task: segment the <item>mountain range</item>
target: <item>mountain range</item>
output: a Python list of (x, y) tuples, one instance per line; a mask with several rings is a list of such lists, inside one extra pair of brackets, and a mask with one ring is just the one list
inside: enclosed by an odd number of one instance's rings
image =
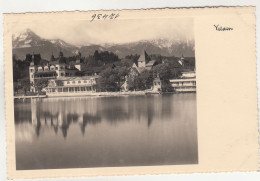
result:
[(185, 41), (175, 40), (162, 39), (144, 40), (136, 42), (127, 43), (121, 44), (112, 44), (96, 45), (92, 44), (84, 46), (79, 47), (68, 43), (60, 39), (46, 39), (42, 38), (31, 30), (28, 29), (18, 34), (14, 34), (12, 38), (12, 43), (13, 53), (16, 57), (18, 59), (24, 60), (27, 53), (31, 53), (30, 54), (34, 53), (36, 54), (40, 53), (42, 58), (48, 61), (53, 53), (56, 58), (61, 50), (66, 57), (75, 55), (75, 52), (80, 51), (83, 57), (84, 56), (94, 55), (95, 50), (102, 51), (108, 51), (112, 52), (116, 54), (121, 58), (123, 58), (127, 55), (134, 54), (140, 54), (142, 50), (146, 50), (147, 54), (159, 54), (165, 56), (174, 56), (179, 57), (183, 55), (186, 57), (195, 57), (194, 48), (194, 41), (189, 40)]

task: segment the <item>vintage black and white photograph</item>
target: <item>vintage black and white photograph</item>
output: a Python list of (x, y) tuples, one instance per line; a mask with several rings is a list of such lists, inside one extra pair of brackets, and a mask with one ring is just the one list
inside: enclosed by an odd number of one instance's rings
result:
[(15, 156), (16, 170), (27, 170), (80, 168), (142, 166), (198, 164), (197, 116), (196, 87), (196, 61), (195, 52), (194, 21), (192, 17), (181, 17), (130, 19), (120, 19), (120, 12), (99, 14), (93, 13), (90, 18), (67, 19), (59, 18), (21, 22), (17, 21), (12, 28), (12, 52), (15, 140)]

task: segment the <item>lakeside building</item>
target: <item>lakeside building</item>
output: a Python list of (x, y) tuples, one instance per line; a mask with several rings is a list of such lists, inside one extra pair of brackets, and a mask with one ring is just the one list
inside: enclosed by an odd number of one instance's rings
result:
[(35, 81), (41, 79), (57, 79), (65, 77), (71, 77), (76, 75), (76, 73), (82, 70), (80, 60), (80, 55), (77, 55), (77, 58), (75, 66), (66, 66), (66, 63), (62, 52), (60, 52), (59, 56), (56, 60), (52, 54), (50, 61), (40, 62), (36, 62), (35, 60), (34, 53), (32, 56), (32, 62), (30, 63), (29, 70), (30, 85), (31, 84), (30, 90), (31, 92), (35, 92), (36, 91), (35, 86)]
[(125, 76), (125, 81), (124, 82), (120, 87), (120, 91), (124, 92), (128, 92), (129, 90), (129, 77), (127, 76)]
[(182, 72), (181, 78), (179, 79), (171, 79), (170, 82), (173, 88), (176, 93), (195, 92), (196, 92), (196, 76), (195, 71), (190, 71), (186, 72)]
[[(81, 62), (81, 53), (77, 51), (76, 62), (74, 58), (74, 60), (66, 63), (66, 59), (61, 51), (58, 58), (56, 58), (52, 55), (50, 61), (42, 60), (44, 61), (34, 61), (35, 58), (33, 54), (32, 61), (29, 67), (29, 73), (31, 86), (30, 89), (31, 93), (36, 91), (35, 86), (35, 81), (41, 79), (49, 79), (49, 85), (45, 89), (47, 96), (54, 95), (73, 95), (71, 94), (79, 95), (79, 93), (83, 95), (87, 93), (95, 92), (96, 82), (97, 76), (83, 76), (86, 75), (84, 71), (85, 67), (85, 64)], [(149, 71), (161, 61), (162, 64), (170, 63), (180, 70), (183, 71), (180, 79), (175, 79), (169, 80), (175, 92), (196, 92), (196, 80), (195, 71), (189, 71), (195, 69), (195, 62), (194, 58), (190, 57), (184, 58), (183, 56), (179, 58), (177, 57), (167, 57), (162, 59), (156, 60), (151, 59), (152, 55), (151, 54), (151, 58), (144, 49), (141, 54), (136, 63), (133, 63), (132, 67), (129, 68), (130, 70), (129, 74), (122, 80), (123, 84), (119, 86), (122, 92), (129, 92), (129, 83), (128, 79), (138, 76), (144, 71)], [(162, 82), (158, 77), (153, 80), (153, 85), (149, 90), (154, 90), (154, 92), (160, 92), (162, 88)], [(53, 80), (57, 80), (58, 84)]]
[(151, 70), (153, 66), (155, 66), (157, 62), (155, 61), (157, 60), (151, 60), (150, 56), (149, 56), (145, 50), (144, 49), (141, 54), (136, 63), (133, 63), (133, 64), (129, 71), (129, 75), (125, 77), (125, 79), (124, 83), (120, 86), (120, 90), (124, 92), (128, 92), (129, 90), (129, 84), (128, 86), (129, 80), (127, 79), (131, 78), (136, 77), (142, 72), (146, 70)]
[[(160, 93), (162, 90), (162, 81), (160, 80), (159, 73), (156, 78), (154, 78), (152, 87), (150, 88), (152, 89), (146, 90), (144, 91), (147, 93)], [(129, 80), (127, 79), (129, 79), (126, 75), (125, 82), (121, 85), (120, 90), (123, 92), (128, 92), (129, 90)]]
[(96, 92), (96, 87), (98, 76), (84, 76), (80, 77), (63, 77), (56, 79), (50, 79), (48, 82), (48, 87), (44, 88), (44, 92), (45, 91), (47, 96), (49, 97), (68, 96), (76, 96), (87, 95), (90, 93)]
[(184, 57), (183, 55), (180, 57), (171, 57), (163, 58), (162, 60), (162, 64), (167, 63), (165, 62), (169, 62), (173, 63), (175, 68), (180, 68), (184, 70), (184, 71), (188, 71), (195, 70), (195, 61), (194, 57)]
[(184, 58), (183, 54), (179, 59), (178, 62), (181, 66), (183, 69), (193, 70), (195, 67), (195, 62), (189, 61), (188, 58)]
[[(171, 57), (165, 58), (162, 60), (162, 64), (169, 62), (174, 65), (174, 67), (182, 70), (183, 71), (181, 76), (180, 79), (171, 79), (170, 82), (175, 92), (196, 92), (196, 82), (195, 67), (195, 63), (194, 58), (190, 57), (186, 57), (185, 59), (183, 55), (180, 58), (176, 57)], [(128, 91), (128, 78), (137, 76), (145, 70), (151, 70), (154, 66), (158, 64), (158, 61), (154, 60), (151, 60), (150, 56), (145, 52), (147, 51), (143, 51), (139, 58), (138, 57), (137, 63), (133, 63), (128, 76), (125, 80), (121, 87), (121, 91)], [(160, 92), (162, 89), (162, 83), (159, 77), (157, 76), (153, 81), (153, 86), (148, 90), (147, 91), (152, 93), (155, 92)], [(190, 70), (195, 70), (193, 71)]]
[(157, 92), (161, 92), (162, 90), (162, 83), (160, 79), (159, 75), (153, 80), (153, 84), (152, 91)]
[(141, 53), (141, 54), (137, 61), (137, 63), (133, 63), (133, 65), (130, 71), (130, 72), (137, 73), (135, 72), (140, 73), (145, 70), (151, 70), (153, 66), (155, 66), (157, 62), (155, 61), (157, 60), (152, 60), (145, 50)]

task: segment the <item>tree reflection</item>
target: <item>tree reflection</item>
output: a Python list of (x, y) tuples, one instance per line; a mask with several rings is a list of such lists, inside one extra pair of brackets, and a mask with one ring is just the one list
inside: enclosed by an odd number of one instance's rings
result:
[(99, 116), (93, 116), (85, 113), (84, 115), (83, 113), (83, 118), (82, 122), (78, 123), (80, 124), (80, 129), (83, 136), (85, 135), (85, 129), (88, 124), (90, 124), (94, 125), (101, 122), (101, 117)]
[(41, 136), (40, 135), (41, 123), (42, 122), (37, 121), (37, 125), (35, 127), (35, 132), (37, 137)]
[(159, 95), (154, 96), (140, 96), (118, 97), (95, 98), (65, 99), (52, 99), (32, 100), (31, 103), (21, 104), (27, 109), (15, 109), (15, 123), (17, 124), (28, 121), (35, 127), (35, 134), (39, 137), (41, 133), (41, 129), (52, 129), (57, 136), (59, 128), (60, 129), (65, 140), (68, 135), (68, 131), (71, 124), (79, 124), (79, 130), (84, 137), (87, 125), (93, 125), (100, 124), (103, 120), (108, 122), (113, 125), (116, 125), (126, 121), (147, 121), (147, 128), (151, 127), (153, 121), (160, 121), (164, 117), (170, 117), (172, 108), (170, 100), (167, 96), (163, 97)]

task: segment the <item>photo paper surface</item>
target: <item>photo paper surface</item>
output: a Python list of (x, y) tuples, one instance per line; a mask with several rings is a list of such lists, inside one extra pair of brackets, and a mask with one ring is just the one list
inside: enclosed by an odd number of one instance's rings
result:
[(155, 9), (141, 10), (70, 12), (10, 14), (5, 14), (4, 19), (5, 84), (7, 132), (7, 165), (9, 178), (29, 178), (116, 175), (210, 172), (247, 171), (258, 171), (258, 148), (255, 38), (255, 7), (215, 7), (211, 8)]

